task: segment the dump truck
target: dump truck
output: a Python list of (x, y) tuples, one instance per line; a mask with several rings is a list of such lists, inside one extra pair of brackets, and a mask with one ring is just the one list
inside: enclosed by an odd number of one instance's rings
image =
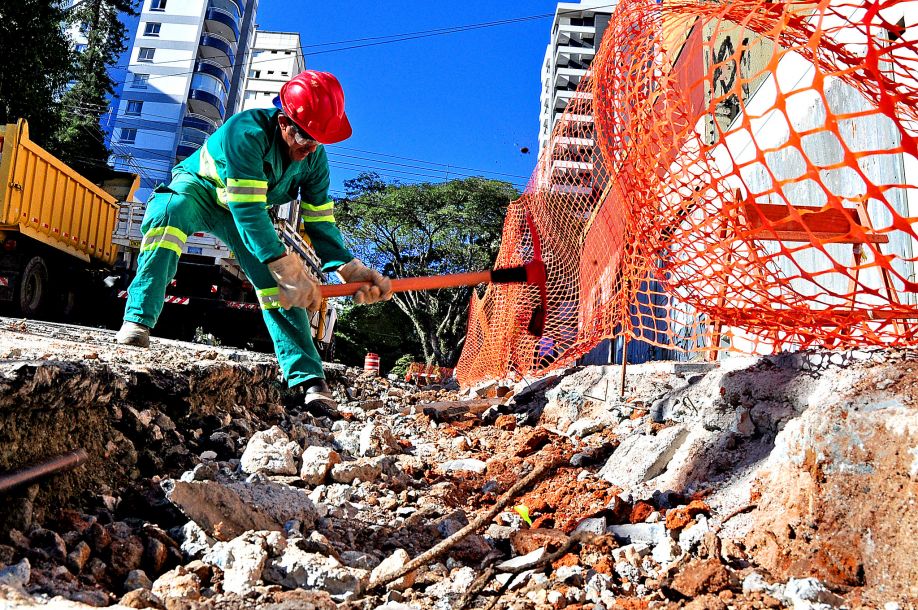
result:
[(140, 183), (137, 176), (123, 172), (109, 171), (99, 185), (95, 184), (30, 140), (27, 121), (20, 120), (14, 124), (0, 125), (0, 292), (0, 304), (13, 313), (27, 317), (70, 316), (79, 305), (93, 301), (92, 289), (113, 267), (119, 255), (112, 238), (119, 214), (119, 200), (129, 199)]

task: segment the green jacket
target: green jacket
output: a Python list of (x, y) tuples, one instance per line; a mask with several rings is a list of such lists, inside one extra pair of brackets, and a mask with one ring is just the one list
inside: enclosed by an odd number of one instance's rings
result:
[(333, 270), (355, 257), (346, 247), (334, 219), (334, 203), (327, 194), (330, 182), (327, 155), (322, 145), (302, 161), (289, 162), (284, 155), (282, 139), (276, 117), (280, 110), (272, 109), (252, 109), (234, 115), (204, 142), (203, 147), (173, 168), (173, 179), (189, 175), (209, 188), (216, 202), (230, 210), (245, 245), (260, 261), (265, 262), (285, 254), (285, 248), (279, 238), (268, 213), (269, 208), (300, 198), (305, 230), (326, 271)]

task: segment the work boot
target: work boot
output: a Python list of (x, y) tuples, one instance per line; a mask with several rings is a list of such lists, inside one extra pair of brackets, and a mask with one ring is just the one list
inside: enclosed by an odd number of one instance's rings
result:
[(115, 336), (115, 341), (119, 344), (147, 348), (150, 343), (150, 328), (141, 324), (125, 321), (121, 328)]
[(305, 389), (304, 409), (314, 415), (328, 417), (333, 420), (340, 420), (342, 417), (337, 408), (337, 403), (332, 396), (331, 390), (323, 378), (312, 382), (308, 382)]

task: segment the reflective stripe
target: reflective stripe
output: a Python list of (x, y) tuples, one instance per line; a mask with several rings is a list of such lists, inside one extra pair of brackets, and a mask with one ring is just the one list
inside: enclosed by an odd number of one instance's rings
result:
[(225, 185), (219, 175), (216, 162), (209, 152), (208, 147), (209, 141), (206, 141), (200, 150), (200, 166), (199, 175), (200, 175), (215, 185), (218, 202), (224, 207), (228, 207), (228, 198)]
[(301, 202), (301, 215), (304, 221), (308, 223), (323, 222), (330, 222), (334, 223), (335, 219), (333, 214), (334, 206), (334, 201), (329, 201), (321, 205), (312, 205)]
[(246, 203), (250, 202), (261, 203), (267, 203), (268, 182), (267, 181), (247, 179), (228, 179), (226, 191), (227, 203)]
[(175, 227), (166, 226), (152, 228), (145, 234), (141, 246), (141, 252), (154, 250), (160, 248), (164, 248), (173, 251), (180, 256), (187, 239), (187, 234)]
[(216, 161), (209, 152), (208, 146), (209, 142), (205, 141), (201, 149), (200, 158), (200, 175), (222, 188), (226, 186), (223, 182), (218, 173)]
[(233, 179), (231, 178), (227, 180), (227, 185), (230, 189), (237, 188), (260, 188), (267, 191), (268, 187), (268, 182), (263, 180), (249, 179)]
[(280, 293), (279, 288), (275, 287), (255, 291), (263, 310), (269, 310), (281, 308), (280, 299)]

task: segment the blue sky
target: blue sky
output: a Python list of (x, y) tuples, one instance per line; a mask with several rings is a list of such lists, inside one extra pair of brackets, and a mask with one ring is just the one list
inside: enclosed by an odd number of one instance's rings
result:
[[(551, 19), (547, 18), (343, 51), (334, 48), (362, 43), (330, 44), (345, 41), (469, 25), (553, 13), (557, 3), (541, 0), (505, 3), (478, 1), (425, 3), (398, 1), (304, 2), (261, 0), (257, 22), (262, 30), (295, 31), (301, 34), (308, 68), (333, 72), (345, 87), (347, 110), (355, 131), (351, 139), (327, 149), (332, 163), (332, 194), (341, 195), (343, 181), (359, 173), (358, 167), (375, 168), (381, 175), (407, 183), (422, 181), (440, 182), (449, 177), (471, 174), (510, 181), (522, 189), (535, 166), (538, 147), (540, 68), (550, 33)], [(529, 147), (529, 154), (520, 153), (521, 147)]]

